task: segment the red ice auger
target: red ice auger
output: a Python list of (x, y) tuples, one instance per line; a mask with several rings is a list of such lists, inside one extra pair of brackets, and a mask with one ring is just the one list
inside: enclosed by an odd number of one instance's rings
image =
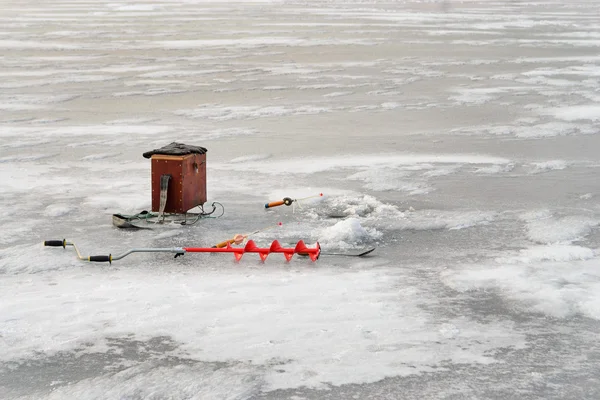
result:
[(225, 247), (221, 248), (213, 247), (208, 248), (200, 247), (158, 248), (136, 248), (128, 250), (121, 254), (113, 256), (111, 254), (85, 257), (81, 255), (74, 243), (64, 240), (52, 240), (43, 242), (45, 246), (60, 247), (72, 246), (76, 250), (78, 259), (91, 262), (110, 262), (119, 260), (130, 254), (140, 252), (158, 252), (175, 253), (175, 258), (186, 253), (233, 253), (237, 262), (241, 259), (245, 253), (258, 253), (263, 263), (271, 253), (282, 253), (285, 257), (286, 261), (290, 261), (294, 254), (309, 256), (313, 262), (317, 260), (321, 253), (321, 248), (318, 241), (313, 248), (308, 248), (302, 240), (298, 241), (294, 248), (283, 248), (277, 240), (273, 241), (269, 248), (261, 248), (257, 246), (253, 240), (249, 240), (244, 247), (233, 247), (229, 244)]

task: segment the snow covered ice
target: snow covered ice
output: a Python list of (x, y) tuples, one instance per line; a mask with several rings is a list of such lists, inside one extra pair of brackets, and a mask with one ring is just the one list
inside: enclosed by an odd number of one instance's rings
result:
[[(0, 398), (5, 399), (499, 399), (600, 399), (600, 218), (598, 170), (600, 166), (600, 0), (485, 1), (237, 1), (19, 2), (10, 0), (0, 4), (0, 258)], [(151, 207), (150, 164), (141, 154), (174, 141), (207, 147), (208, 199), (225, 205), (224, 217), (150, 231), (127, 232), (111, 226), (112, 213), (134, 213)], [(231, 255), (133, 254), (110, 265), (80, 262), (71, 249), (42, 247), (42, 240), (67, 238), (87, 254), (117, 254), (131, 248), (205, 246), (279, 222), (283, 225), (251, 236), (260, 245), (321, 242), (324, 252), (337, 253), (378, 247), (368, 258), (323, 256), (315, 263), (298, 256), (289, 263), (275, 253), (264, 263), (249, 253), (237, 264)], [(285, 197), (300, 198), (321, 194), (294, 206), (265, 210), (264, 203)]]

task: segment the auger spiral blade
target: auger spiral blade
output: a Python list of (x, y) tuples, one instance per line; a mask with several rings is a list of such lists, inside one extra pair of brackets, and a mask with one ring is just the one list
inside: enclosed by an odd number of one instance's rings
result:
[(282, 253), (286, 259), (286, 261), (290, 261), (293, 257), (294, 254), (308, 255), (313, 262), (317, 260), (319, 257), (321, 250), (319, 243), (317, 242), (314, 248), (308, 248), (301, 239), (294, 248), (288, 248), (282, 247), (280, 243), (276, 240), (272, 242), (270, 247), (266, 247), (262, 248), (257, 246), (253, 240), (249, 240), (244, 247), (233, 247), (228, 243), (226, 247), (220, 248), (182, 248), (186, 252), (199, 252), (222, 253), (233, 253), (237, 261), (240, 261), (242, 257), (245, 253), (257, 253), (263, 263), (271, 253)]

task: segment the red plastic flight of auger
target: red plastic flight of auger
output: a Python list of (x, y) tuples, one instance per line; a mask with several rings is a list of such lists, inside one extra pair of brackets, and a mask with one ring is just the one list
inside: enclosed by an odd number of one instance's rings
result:
[(314, 248), (308, 248), (302, 240), (298, 241), (294, 248), (283, 248), (277, 240), (273, 241), (269, 248), (259, 248), (253, 240), (249, 240), (244, 247), (233, 247), (229, 244), (223, 248), (203, 248), (185, 247), (182, 249), (186, 252), (225, 253), (233, 253), (237, 261), (241, 260), (241, 259), (245, 253), (258, 253), (262, 261), (264, 262), (270, 253), (283, 253), (287, 261), (291, 260), (294, 254), (308, 255), (313, 262), (317, 260), (319, 257), (321, 250), (319, 243), (317, 242)]

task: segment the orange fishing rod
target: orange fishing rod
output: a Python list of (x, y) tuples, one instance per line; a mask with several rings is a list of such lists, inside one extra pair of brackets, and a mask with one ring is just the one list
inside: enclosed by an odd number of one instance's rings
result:
[(317, 195), (310, 196), (303, 198), (297, 199), (293, 199), (289, 197), (285, 197), (281, 200), (270, 202), (265, 204), (265, 209), (271, 208), (283, 205), (290, 206), (295, 202), (299, 204), (300, 201), (306, 200), (311, 198), (322, 197), (324, 193), (320, 193)]

